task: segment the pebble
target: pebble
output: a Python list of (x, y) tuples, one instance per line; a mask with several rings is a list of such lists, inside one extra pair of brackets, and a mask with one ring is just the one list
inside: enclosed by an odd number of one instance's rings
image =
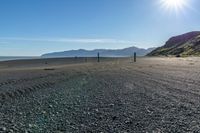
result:
[(99, 109), (95, 109), (96, 112), (99, 112)]
[(9, 129), (9, 133), (13, 133), (14, 131), (11, 129)]
[(46, 114), (46, 111), (42, 111), (43, 114)]
[(54, 106), (50, 104), (49, 107), (50, 108), (52, 108)]
[(0, 131), (6, 131), (6, 127), (0, 127)]
[(31, 129), (33, 126), (32, 124), (28, 124), (28, 125)]
[(109, 104), (110, 107), (114, 107), (114, 104)]
[(128, 118), (129, 119), (125, 120), (125, 124), (132, 124), (132, 121)]
[(20, 112), (19, 111), (19, 115), (22, 115), (24, 113)]
[(81, 124), (81, 127), (85, 127), (85, 125), (83, 124)]

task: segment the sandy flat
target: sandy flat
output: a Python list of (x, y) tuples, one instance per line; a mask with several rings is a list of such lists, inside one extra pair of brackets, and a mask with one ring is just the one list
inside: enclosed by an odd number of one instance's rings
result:
[(105, 59), (98, 63), (95, 58), (68, 59), (43, 59), (15, 61), (0, 62), (0, 132), (55, 132), (59, 133), (64, 132), (140, 132), (153, 132), (157, 133), (162, 132), (200, 132), (200, 58), (139, 58), (135, 64), (130, 58), (116, 59)]

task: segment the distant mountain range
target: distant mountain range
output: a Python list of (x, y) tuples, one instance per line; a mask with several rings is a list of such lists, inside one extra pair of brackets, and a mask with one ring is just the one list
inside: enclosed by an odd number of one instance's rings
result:
[(134, 47), (130, 47), (128, 48), (113, 50), (115, 49), (103, 49), (87, 50), (84, 49), (74, 50), (60, 52), (48, 53), (41, 56), (44, 57), (48, 57), (46, 58), (57, 57), (76, 57), (74, 56), (81, 57), (96, 57), (98, 52), (99, 52), (101, 57), (126, 57), (131, 56), (136, 52), (138, 56), (144, 56), (150, 52), (156, 48), (153, 48), (145, 49)]
[(151, 56), (175, 56), (179, 57), (192, 56), (200, 56), (200, 31), (194, 31), (185, 34), (173, 37), (168, 40), (165, 45), (154, 50), (147, 55)]

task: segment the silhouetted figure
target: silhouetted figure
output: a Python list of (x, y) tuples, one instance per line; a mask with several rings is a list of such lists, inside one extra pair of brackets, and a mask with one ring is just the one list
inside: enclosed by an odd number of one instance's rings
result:
[(134, 62), (136, 62), (136, 52), (134, 52)]
[(97, 59), (99, 63), (100, 61), (100, 55), (98, 51), (97, 58), (99, 59)]

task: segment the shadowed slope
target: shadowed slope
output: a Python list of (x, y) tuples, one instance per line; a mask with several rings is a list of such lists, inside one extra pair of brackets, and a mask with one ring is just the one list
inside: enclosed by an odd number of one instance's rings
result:
[(199, 56), (200, 54), (200, 32), (198, 31), (194, 31), (196, 32), (191, 32), (181, 35), (173, 37), (168, 40), (165, 45), (156, 49), (147, 55), (152, 56), (170, 56), (168, 55), (177, 56)]

